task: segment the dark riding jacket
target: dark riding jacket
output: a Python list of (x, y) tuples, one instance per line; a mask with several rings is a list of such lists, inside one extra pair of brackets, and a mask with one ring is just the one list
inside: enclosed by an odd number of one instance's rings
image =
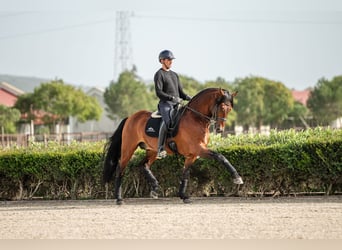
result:
[(184, 93), (183, 89), (180, 83), (178, 75), (173, 71), (172, 70), (166, 71), (161, 68), (155, 73), (154, 78), (155, 88), (156, 94), (160, 100), (160, 101), (165, 102), (175, 102), (174, 98), (172, 97), (179, 97), (185, 100), (189, 100), (192, 98), (191, 97)]

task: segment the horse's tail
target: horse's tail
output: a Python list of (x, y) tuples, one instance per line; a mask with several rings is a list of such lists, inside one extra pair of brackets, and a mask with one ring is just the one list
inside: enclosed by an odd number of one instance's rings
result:
[(105, 147), (104, 151), (105, 157), (104, 162), (103, 177), (103, 181), (106, 183), (110, 182), (113, 176), (117, 166), (119, 160), (121, 155), (122, 135), (123, 128), (127, 119), (128, 118), (124, 118), (121, 122), (118, 127), (110, 138), (108, 142)]

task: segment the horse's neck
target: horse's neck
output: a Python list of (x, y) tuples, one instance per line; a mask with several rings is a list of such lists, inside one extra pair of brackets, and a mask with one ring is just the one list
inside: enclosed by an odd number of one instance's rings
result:
[[(214, 107), (215, 103), (214, 104), (216, 97), (214, 93), (211, 93), (204, 96), (197, 96), (199, 97), (195, 99), (193, 103), (190, 103), (190, 107), (206, 115), (211, 115), (211, 112)], [(202, 95), (204, 95), (203, 93)]]

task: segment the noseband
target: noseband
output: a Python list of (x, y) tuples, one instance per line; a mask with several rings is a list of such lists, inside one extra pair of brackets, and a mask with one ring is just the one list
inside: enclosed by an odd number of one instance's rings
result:
[(210, 122), (210, 124), (215, 124), (220, 121), (226, 121), (227, 119), (225, 118), (217, 117), (218, 110), (220, 105), (223, 104), (227, 106), (229, 106), (229, 104), (224, 103), (226, 102), (221, 102), (217, 101), (211, 113), (212, 113), (212, 116), (210, 117), (188, 106), (188, 105), (189, 104), (185, 105), (185, 109), (187, 109), (204, 118)]

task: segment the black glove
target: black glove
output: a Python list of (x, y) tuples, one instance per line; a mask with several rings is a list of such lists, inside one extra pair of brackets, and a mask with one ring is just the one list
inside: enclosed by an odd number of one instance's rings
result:
[(193, 98), (191, 96), (187, 95), (186, 98), (187, 101), (189, 101)]

